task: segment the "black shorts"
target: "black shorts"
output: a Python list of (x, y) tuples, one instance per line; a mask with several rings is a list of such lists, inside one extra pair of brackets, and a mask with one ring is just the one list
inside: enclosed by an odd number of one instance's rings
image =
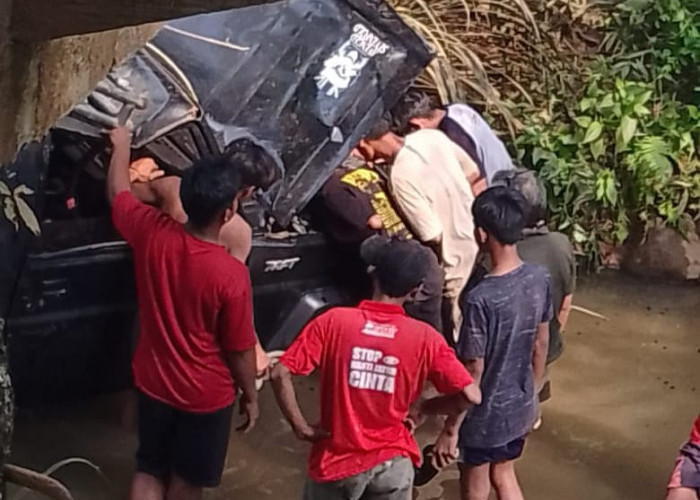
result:
[(232, 419), (232, 406), (210, 413), (193, 413), (182, 411), (139, 393), (138, 427), (139, 439), (139, 447), (137, 453), (137, 471), (165, 480), (174, 474), (194, 487), (214, 487), (219, 485), (225, 463)]
[(491, 448), (480, 448), (460, 447), (460, 455), (459, 459), (460, 463), (471, 466), (479, 466), (488, 463), (494, 463), (515, 460), (521, 456), (524, 448), (526, 437), (524, 436), (508, 443), (502, 446)]

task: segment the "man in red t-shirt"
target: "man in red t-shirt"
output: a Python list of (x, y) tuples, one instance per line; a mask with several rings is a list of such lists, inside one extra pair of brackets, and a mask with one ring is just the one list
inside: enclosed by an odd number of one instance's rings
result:
[[(356, 308), (335, 308), (313, 320), (293, 343), (273, 371), (273, 386), (282, 411), (300, 439), (313, 442), (309, 465), (309, 477), (304, 494), (305, 500), (327, 500), (370, 497), (385, 500), (407, 500), (410, 496), (413, 479), (413, 466), (420, 463), (420, 452), (406, 423), (411, 405), (419, 399), (425, 381), (429, 379), (441, 393), (451, 395), (420, 404), (425, 413), (455, 412), (481, 402), (479, 389), (440, 334), (427, 324), (407, 317), (402, 305), (417, 292), (431, 265), (429, 251), (416, 242), (391, 240), (376, 236), (363, 245), (363, 256), (370, 267), (374, 288), (373, 300), (363, 302)], [(318, 427), (309, 425), (299, 409), (290, 375), (308, 375), (316, 369), (320, 371), (321, 421)]]
[(200, 499), (204, 488), (219, 485), (227, 450), (236, 386), (242, 390), (242, 407), (248, 419), (241, 430), (253, 428), (259, 413), (255, 385), (255, 337), (252, 318), (252, 292), (248, 273), (244, 264), (230, 257), (218, 240), (221, 228), (236, 212), (240, 179), (234, 164), (248, 159), (234, 155), (200, 161), (184, 173), (181, 186), (182, 204), (188, 216), (188, 224), (182, 225), (155, 208), (141, 202), (131, 193), (129, 176), (130, 142), (128, 130), (121, 128), (110, 132), (113, 150), (107, 181), (108, 196), (112, 204), (113, 224), (133, 249), (140, 318), (139, 338), (132, 364), (135, 385), (139, 393), (139, 446), (137, 454), (137, 470), (132, 485), (131, 498), (135, 500), (180, 499)]

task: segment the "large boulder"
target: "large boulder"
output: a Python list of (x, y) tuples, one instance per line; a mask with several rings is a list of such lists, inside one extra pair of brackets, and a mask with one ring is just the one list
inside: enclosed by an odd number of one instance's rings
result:
[(623, 252), (622, 269), (633, 274), (643, 277), (678, 280), (700, 280), (700, 237), (698, 231), (692, 232), (684, 236), (675, 230), (667, 227), (657, 226), (649, 229), (644, 237), (627, 243)]

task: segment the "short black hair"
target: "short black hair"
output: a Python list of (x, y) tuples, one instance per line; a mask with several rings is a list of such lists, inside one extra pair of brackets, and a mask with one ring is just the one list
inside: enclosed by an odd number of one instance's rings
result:
[(411, 132), (413, 127), (410, 122), (414, 118), (428, 118), (432, 117), (437, 106), (428, 94), (415, 90), (409, 90), (401, 98), (392, 109), (391, 113), (394, 130), (401, 135), (405, 135)]
[(240, 174), (242, 186), (253, 187), (265, 190), (269, 189), (278, 179), (281, 173), (279, 166), (271, 154), (262, 147), (246, 137), (232, 141), (226, 148), (224, 154), (233, 166)]
[(391, 117), (388, 115), (384, 115), (377, 120), (370, 129), (365, 135), (364, 138), (368, 140), (375, 140), (380, 138), (386, 134), (392, 131)]
[(527, 210), (527, 202), (521, 194), (513, 189), (502, 186), (494, 186), (481, 193), (474, 201), (472, 209), (475, 225), (485, 231), (503, 245), (512, 245), (521, 239), (523, 230), (526, 224)]
[(241, 175), (233, 166), (229, 156), (217, 156), (200, 160), (184, 171), (180, 188), (180, 195), (183, 207), (188, 217), (188, 222), (198, 228), (204, 228), (216, 220), (233, 202), (241, 187)]
[(495, 173), (492, 180), (492, 185), (502, 185), (513, 189), (522, 194), (528, 204), (528, 213), (526, 227), (533, 228), (547, 221), (547, 196), (546, 189), (542, 181), (534, 171), (523, 168), (518, 168), (514, 170), (502, 170)]
[(406, 241), (379, 236), (373, 236), (364, 242), (361, 248), (361, 255), (366, 264), (374, 268), (372, 272), (376, 278), (380, 291), (392, 298), (399, 298), (407, 295), (424, 281), (428, 274), (430, 267), (430, 251), (415, 240)]

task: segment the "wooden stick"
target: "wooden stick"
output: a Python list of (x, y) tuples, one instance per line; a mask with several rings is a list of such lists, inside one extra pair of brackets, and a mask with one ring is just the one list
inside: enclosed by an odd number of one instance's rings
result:
[(51, 499), (58, 500), (73, 500), (73, 497), (67, 488), (59, 481), (39, 472), (24, 468), (16, 465), (6, 464), (3, 469), (3, 473), (5, 480), (12, 483), (32, 490), (40, 493)]
[(606, 321), (609, 321), (609, 318), (601, 314), (591, 310), (584, 308), (580, 306), (572, 305), (571, 309), (578, 312)]

